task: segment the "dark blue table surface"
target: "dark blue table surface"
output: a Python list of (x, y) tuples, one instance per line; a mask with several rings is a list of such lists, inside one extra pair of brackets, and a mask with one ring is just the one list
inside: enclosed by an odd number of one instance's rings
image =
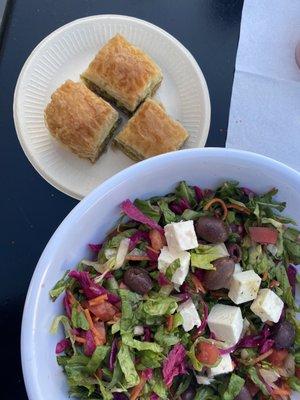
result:
[(242, 0), (69, 0), (16, 0), (11, 5), (5, 25), (0, 58), (0, 127), (2, 155), (0, 159), (1, 208), (2, 212), (0, 235), (1, 266), (0, 271), (0, 329), (1, 381), (0, 398), (4, 400), (27, 399), (22, 377), (19, 346), (22, 311), (28, 286), (36, 264), (43, 249), (56, 228), (77, 202), (56, 190), (41, 178), (27, 160), (18, 142), (14, 127), (12, 113), (13, 92), (20, 69), (33, 48), (46, 36), (55, 29), (77, 18), (98, 14), (113, 13), (133, 16), (152, 22), (172, 34), (188, 48), (197, 60), (207, 80), (212, 106), (211, 126), (207, 146), (224, 146), (225, 142), (229, 108), (242, 6)]

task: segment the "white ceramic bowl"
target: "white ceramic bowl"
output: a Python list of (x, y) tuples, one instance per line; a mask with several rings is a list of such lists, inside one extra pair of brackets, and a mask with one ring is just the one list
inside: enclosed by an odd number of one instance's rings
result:
[(146, 198), (153, 195), (164, 194), (172, 190), (178, 181), (186, 180), (191, 184), (213, 188), (225, 180), (237, 180), (243, 185), (260, 192), (276, 186), (279, 190), (279, 198), (287, 202), (286, 214), (292, 216), (300, 224), (300, 174), (284, 165), (268, 158), (251, 153), (233, 150), (212, 149), (193, 149), (170, 153), (141, 162), (119, 173), (105, 182), (78, 204), (62, 223), (52, 237), (40, 258), (31, 282), (26, 301), (23, 318), (21, 344), (23, 372), (29, 400), (68, 400), (68, 390), (64, 375), (60, 367), (56, 365), (55, 345), (59, 337), (49, 335), (49, 328), (54, 317), (62, 311), (61, 299), (52, 304), (47, 293), (66, 270), (75, 266), (78, 261), (88, 255), (87, 244), (101, 241), (109, 229), (113, 226), (119, 215), (119, 203), (125, 199)]

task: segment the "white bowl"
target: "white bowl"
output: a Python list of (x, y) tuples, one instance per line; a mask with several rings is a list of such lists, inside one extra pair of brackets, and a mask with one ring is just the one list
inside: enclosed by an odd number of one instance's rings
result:
[(172, 190), (178, 181), (186, 180), (191, 184), (196, 184), (203, 188), (215, 187), (225, 180), (237, 180), (242, 184), (260, 193), (276, 186), (279, 190), (279, 198), (287, 202), (286, 214), (300, 222), (300, 174), (288, 167), (271, 159), (251, 153), (233, 150), (213, 148), (209, 149), (193, 149), (170, 153), (141, 162), (117, 174), (105, 182), (78, 204), (57, 229), (45, 249), (39, 261), (32, 279), (25, 304), (22, 327), (21, 346), (23, 372), (29, 400), (68, 400), (68, 388), (63, 372), (56, 362), (55, 353), (55, 346), (60, 336), (49, 335), (49, 328), (54, 317), (62, 312), (61, 299), (52, 304), (47, 293), (61, 276), (65, 270), (74, 267), (79, 260), (88, 255), (87, 243), (101, 242), (107, 232), (115, 223), (119, 215), (119, 204), (124, 199), (146, 198), (153, 195), (164, 194)]

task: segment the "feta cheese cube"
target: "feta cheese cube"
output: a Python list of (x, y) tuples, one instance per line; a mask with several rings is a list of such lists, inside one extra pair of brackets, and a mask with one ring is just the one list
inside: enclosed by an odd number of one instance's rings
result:
[(180, 314), (183, 320), (183, 324), (182, 324), (185, 331), (187, 332), (193, 329), (194, 326), (200, 326), (201, 322), (199, 315), (195, 306), (192, 300), (190, 299), (189, 299), (179, 306), (178, 311)]
[(230, 285), (230, 289), (228, 295), (231, 300), (236, 304), (241, 304), (252, 300), (256, 298), (260, 286), (261, 280), (260, 276), (252, 270), (247, 270), (249, 271), (244, 271), (233, 274)]
[(174, 283), (181, 286), (184, 282), (189, 270), (190, 260), (190, 253), (185, 251), (171, 253), (168, 247), (164, 246), (162, 249), (158, 258), (158, 268), (162, 273), (166, 273), (168, 266), (177, 259), (181, 260), (180, 261), (180, 267), (174, 273), (171, 280)]
[(243, 319), (241, 311), (239, 307), (232, 306), (221, 304), (216, 304), (211, 310), (208, 317), (208, 324), (210, 331), (214, 333), (217, 339), (225, 342), (229, 346), (235, 345), (239, 340), (242, 332), (243, 326)]
[(235, 263), (234, 274), (241, 272), (242, 272), (242, 268), (240, 264), (241, 263)]
[(181, 222), (168, 224), (164, 227), (165, 231), (165, 235), (168, 246), (171, 252), (176, 252), (193, 249), (198, 247), (198, 243), (194, 227), (194, 224), (192, 220), (182, 221)]
[(221, 356), (221, 360), (217, 366), (209, 368), (208, 372), (208, 376), (211, 377), (223, 374), (232, 372), (234, 369), (234, 367), (231, 358), (229, 354), (226, 354)]
[(260, 289), (257, 296), (253, 302), (250, 308), (253, 312), (255, 314), (263, 321), (261, 322), (271, 321), (277, 323), (281, 315), (284, 304), (280, 297), (275, 294), (272, 290), (268, 289)]

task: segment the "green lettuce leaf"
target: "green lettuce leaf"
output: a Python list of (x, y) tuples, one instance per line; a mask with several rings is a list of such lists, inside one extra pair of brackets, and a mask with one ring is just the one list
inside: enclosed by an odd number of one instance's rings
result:
[(118, 353), (117, 358), (119, 362), (120, 366), (125, 378), (126, 384), (127, 382), (128, 387), (132, 387), (137, 385), (138, 384), (140, 380), (135, 368), (133, 360), (133, 354), (130, 350), (128, 346), (122, 344)]
[(77, 301), (72, 307), (71, 321), (74, 328), (80, 328), (87, 331), (89, 329), (89, 325), (87, 320), (83, 312), (79, 308), (79, 304)]
[(64, 368), (67, 378), (69, 386), (72, 388), (80, 386), (86, 388), (88, 391), (88, 397), (93, 393), (94, 389), (95, 380), (90, 375), (87, 369), (87, 365), (89, 361), (89, 357), (82, 355), (75, 355), (70, 358), (67, 364)]
[(151, 297), (144, 302), (143, 305), (143, 312), (151, 316), (155, 316), (155, 317), (174, 313), (178, 307), (176, 301), (173, 297), (169, 296), (170, 297), (166, 297), (159, 295), (155, 297)]
[(257, 385), (264, 395), (269, 396), (269, 393), (265, 385), (259, 377), (256, 369), (254, 368), (256, 367), (251, 367), (247, 370), (250, 378), (256, 386)]
[(205, 214), (204, 212), (192, 210), (190, 209), (185, 209), (180, 218), (180, 220), (186, 220), (184, 221), (191, 220), (195, 220), (202, 216), (206, 215)]
[(154, 370), (153, 378), (151, 379), (149, 383), (152, 390), (152, 391), (158, 395), (160, 399), (167, 400), (168, 398), (168, 390), (165, 384), (164, 383), (160, 370), (156, 369), (157, 370)]
[(295, 309), (295, 302), (294, 297), (292, 293), (292, 289), (289, 282), (286, 270), (283, 264), (278, 264), (275, 271), (277, 280), (280, 284), (280, 288), (282, 291), (282, 295), (280, 296), (283, 300), (288, 306), (289, 307)]
[(161, 346), (154, 342), (140, 341), (135, 339), (129, 334), (123, 334), (122, 337), (122, 343), (126, 345), (131, 348), (135, 349), (139, 351), (146, 350), (151, 350), (152, 352), (159, 353), (160, 353), (164, 350)]
[(73, 278), (70, 278), (68, 275), (70, 271), (71, 270), (67, 270), (64, 275), (62, 279), (57, 282), (54, 287), (50, 290), (49, 294), (52, 300), (55, 301), (60, 295), (62, 293), (69, 287), (72, 282), (74, 282)]
[(154, 336), (155, 341), (164, 348), (172, 346), (180, 342), (180, 338), (178, 334), (170, 332), (167, 331), (164, 327), (165, 326), (159, 326)]
[(119, 289), (119, 296), (121, 297), (122, 305), (122, 316), (120, 322), (120, 330), (122, 334), (129, 333), (133, 331), (134, 326), (138, 325), (137, 313), (136, 315), (135, 311), (138, 304), (142, 299), (142, 297), (136, 293), (130, 291), (125, 289)]
[(300, 379), (294, 376), (288, 379), (288, 383), (292, 390), (299, 392), (300, 392)]
[(199, 389), (198, 389), (194, 398), (194, 400), (221, 400), (221, 397), (215, 394), (213, 389), (211, 387), (207, 386), (201, 385)]
[(175, 195), (179, 198), (183, 199), (187, 199), (192, 207), (196, 205), (196, 198), (194, 189), (189, 186), (188, 185), (185, 181), (181, 181), (175, 190)]
[(162, 200), (158, 202), (158, 204), (163, 214), (166, 225), (176, 221), (177, 219), (176, 215), (169, 207), (167, 203), (163, 200)]
[(144, 200), (136, 199), (134, 202), (135, 206), (144, 214), (151, 218), (157, 222), (159, 221), (161, 215), (160, 210), (160, 208), (151, 204), (150, 200)]
[(111, 381), (108, 386), (109, 389), (120, 387), (120, 384), (124, 377), (120, 364), (118, 360), (117, 359), (114, 367), (113, 374)]
[(180, 259), (176, 259), (167, 267), (166, 272), (165, 274), (167, 278), (171, 281), (172, 278), (174, 274), (180, 267)]
[(245, 383), (245, 380), (239, 376), (233, 373), (232, 373), (226, 390), (225, 391), (223, 395), (223, 399), (226, 400), (234, 400), (237, 395), (239, 394)]
[(97, 377), (97, 379), (99, 387), (103, 400), (111, 400), (113, 399), (113, 395), (112, 395), (111, 391), (106, 388), (101, 380)]
[(162, 363), (163, 356), (162, 353), (157, 353), (150, 350), (139, 351), (140, 362), (144, 367), (149, 368), (157, 368), (161, 367)]
[(195, 340), (190, 349), (187, 353), (187, 355), (194, 369), (199, 372), (201, 371), (203, 367), (202, 363), (200, 363), (196, 357), (196, 347), (199, 342), (199, 340)]
[(93, 374), (100, 366), (102, 362), (106, 357), (110, 349), (110, 346), (97, 346), (89, 361), (87, 365), (87, 369), (90, 374)]
[(191, 263), (192, 267), (194, 267), (209, 270), (213, 270), (215, 269), (212, 262), (222, 257), (229, 256), (225, 246), (221, 244), (213, 245), (206, 245), (200, 244), (196, 249), (191, 251)]
[(191, 374), (186, 376), (180, 376), (179, 379), (180, 379), (180, 383), (177, 388), (176, 391), (176, 399), (181, 399), (181, 397), (180, 396), (187, 390), (190, 385), (192, 378)]

